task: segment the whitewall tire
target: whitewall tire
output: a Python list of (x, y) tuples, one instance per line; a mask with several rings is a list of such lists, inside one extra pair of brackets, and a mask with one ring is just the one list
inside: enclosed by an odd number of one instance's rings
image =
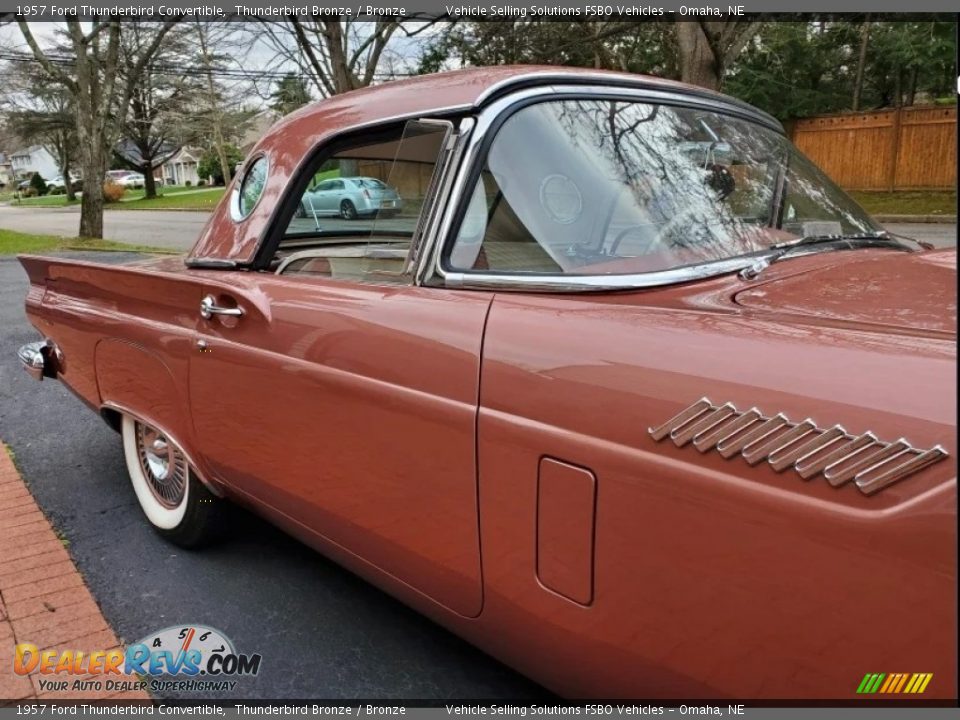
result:
[(194, 547), (204, 543), (214, 533), (220, 502), (196, 477), (181, 449), (160, 430), (124, 414), (122, 425), (123, 447), (128, 472), (138, 501), (148, 521), (159, 534), (182, 547)]

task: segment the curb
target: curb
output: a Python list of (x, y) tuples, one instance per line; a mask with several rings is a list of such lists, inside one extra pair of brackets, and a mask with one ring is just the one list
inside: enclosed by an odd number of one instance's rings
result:
[[(122, 648), (65, 548), (31, 494), (4, 447), (0, 444), (0, 547), (4, 550), (0, 563), (0, 658), (0, 702), (103, 699), (128, 700), (153, 700), (145, 691), (133, 690), (114, 692), (104, 689), (72, 689), (75, 681), (103, 680), (138, 681), (137, 676), (119, 675), (106, 676), (41, 673), (38, 669), (25, 676), (14, 671), (15, 646), (20, 643), (32, 643), (42, 650), (95, 652)], [(46, 683), (67, 681), (67, 689), (55, 691)]]
[(957, 224), (957, 215), (908, 215), (886, 214), (875, 214), (871, 216), (880, 223), (912, 223), (931, 224), (935, 223), (940, 224)]

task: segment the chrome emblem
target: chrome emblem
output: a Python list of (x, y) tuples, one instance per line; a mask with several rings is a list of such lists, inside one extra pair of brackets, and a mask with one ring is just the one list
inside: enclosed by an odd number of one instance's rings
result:
[(870, 495), (949, 456), (940, 444), (928, 450), (918, 449), (902, 438), (892, 442), (883, 442), (870, 432), (855, 437), (838, 425), (822, 430), (810, 418), (794, 423), (781, 413), (768, 418), (755, 408), (740, 412), (732, 403), (716, 405), (706, 398), (702, 398), (660, 426), (648, 430), (657, 443), (669, 437), (678, 448), (691, 444), (702, 453), (715, 449), (727, 460), (739, 454), (750, 466), (765, 461), (778, 473), (792, 467), (805, 481), (821, 474), (835, 488), (852, 481), (862, 493)]

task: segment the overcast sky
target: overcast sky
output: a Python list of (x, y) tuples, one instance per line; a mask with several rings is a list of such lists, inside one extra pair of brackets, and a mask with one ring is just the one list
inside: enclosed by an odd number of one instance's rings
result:
[[(239, 36), (251, 37), (251, 41), (245, 44), (242, 57), (235, 57), (237, 67), (250, 71), (266, 71), (275, 72), (295, 69), (290, 63), (278, 61), (275, 51), (263, 40), (242, 31), (245, 25), (248, 29), (250, 23), (237, 22)], [(380, 68), (383, 72), (392, 67), (399, 73), (409, 72), (416, 68), (421, 48), (429, 36), (429, 32), (413, 38), (406, 38), (400, 31), (394, 35), (388, 49), (381, 61)], [(0, 25), (0, 47), (10, 50), (29, 52), (29, 48), (24, 40), (19, 27), (13, 23)], [(29, 26), (32, 33), (42, 47), (47, 47), (53, 42), (57, 28), (65, 28), (64, 24), (57, 22), (30, 22)], [(264, 97), (268, 95), (272, 87), (273, 82), (260, 80), (256, 84), (255, 90), (262, 96), (249, 95), (250, 105), (265, 106)], [(315, 99), (319, 99), (319, 94), (311, 84), (311, 92)]]

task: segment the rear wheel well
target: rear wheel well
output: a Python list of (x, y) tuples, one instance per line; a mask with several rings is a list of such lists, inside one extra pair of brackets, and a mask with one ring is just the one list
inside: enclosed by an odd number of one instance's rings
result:
[(100, 409), (100, 415), (109, 427), (110, 427), (116, 432), (120, 433), (122, 428), (122, 414), (118, 411), (114, 409), (105, 407)]

